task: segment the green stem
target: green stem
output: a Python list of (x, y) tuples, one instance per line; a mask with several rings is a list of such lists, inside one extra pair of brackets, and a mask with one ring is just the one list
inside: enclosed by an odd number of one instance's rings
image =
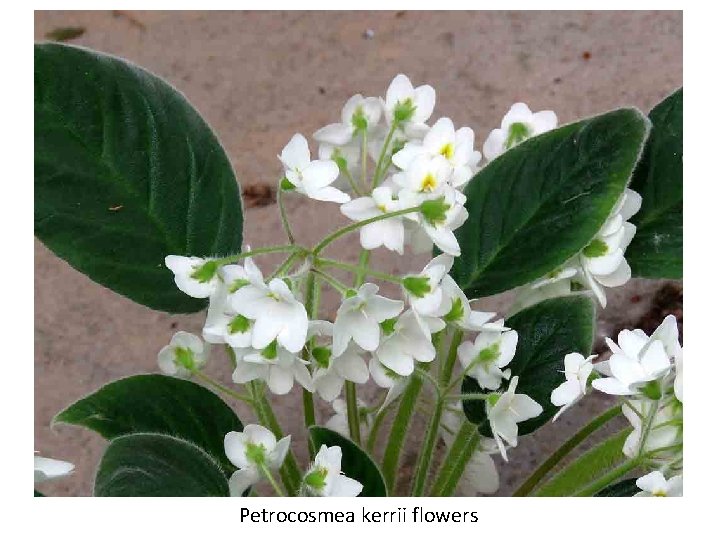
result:
[(361, 190), (359, 189), (357, 184), (351, 172), (345, 167), (341, 171), (345, 176), (347, 178), (350, 185), (353, 191), (356, 195), (361, 196), (362, 194)]
[(476, 426), (464, 419), (463, 422), (446, 454), (438, 472), (435, 482), (430, 491), (430, 496), (442, 496), (448, 494), (452, 495), (459, 480), (462, 475), (469, 460), (479, 441), (479, 435)]
[(610, 471), (595, 481), (589, 484), (572, 495), (576, 497), (583, 497), (592, 496), (604, 488), (613, 483), (638, 466), (639, 462), (638, 459), (633, 459), (625, 462)]
[(198, 370), (193, 370), (193, 375), (218, 391), (238, 400), (242, 401), (254, 407), (255, 403), (254, 398), (239, 393), (223, 385), (217, 381)]
[(278, 206), (281, 218), (282, 224), (290, 244), (295, 245), (295, 240), (289, 222), (284, 204), (284, 197), (283, 199), (284, 191), (282, 188), (281, 182), (277, 189), (277, 194)]
[(382, 168), (383, 161), (387, 152), (388, 147), (391, 141), (393, 135), (398, 126), (397, 122), (393, 121), (390, 127), (390, 129), (385, 139), (378, 159), (373, 177), (372, 184), (372, 189), (376, 188), (379, 182), (381, 176)]
[(436, 447), (439, 428), (443, 410), (443, 401), (437, 396), (435, 407), (428, 427), (427, 428), (420, 455), (417, 463), (412, 485), (411, 492), (412, 496), (417, 497), (423, 496), (429, 468), (433, 453)]
[(244, 252), (239, 254), (235, 254), (220, 258), (214, 259), (217, 264), (222, 265), (234, 263), (244, 258), (265, 254), (283, 252), (289, 252), (298, 250), (299, 248), (294, 245), (279, 245), (277, 246), (270, 246)]
[(366, 447), (369, 453), (373, 454), (379, 432), (380, 427), (392, 404), (387, 404), (389, 405), (379, 411), (375, 417), (374, 421), (372, 426), (366, 443)]
[(455, 401), (471, 401), (486, 400), (488, 396), (487, 394), (475, 393), (462, 393), (460, 394), (450, 394), (443, 397), (443, 400), (447, 402), (448, 401), (454, 402)]
[[(390, 431), (382, 465), (382, 469), (387, 485), (389, 493), (393, 493), (399, 462), (407, 434), (409, 429), (416, 403), (422, 387), (422, 377), (417, 374), (413, 374), (403, 394), (394, 420)], [(416, 369), (427, 369), (427, 363), (417, 367)]]
[(345, 381), (345, 386), (344, 384), (347, 410), (348, 424), (351, 439), (357, 444), (361, 445), (360, 425), (355, 382)]
[(354, 284), (355, 289), (359, 287), (363, 284), (366, 274), (370, 271), (368, 268), (370, 260), (371, 252), (365, 249), (362, 249), (359, 256), (358, 265), (357, 269), (355, 270), (356, 274)]
[(363, 190), (367, 185), (367, 160), (368, 142), (368, 138), (367, 129), (363, 129), (362, 132), (361, 163), (362, 176)]
[[(312, 320), (317, 319), (318, 306), (319, 300), (318, 296), (320, 287), (316, 280), (316, 275), (311, 271), (306, 278), (305, 289), (305, 304), (306, 310)], [(306, 428), (315, 425), (316, 421), (313, 394), (309, 391), (303, 388), (303, 405), (304, 419)], [(308, 436), (308, 447), (310, 456), (314, 456), (316, 450), (312, 437)], [(314, 345), (314, 340), (313, 338), (303, 354), (305, 360), (309, 361), (311, 355), (310, 351)]]
[(475, 452), (480, 441), (480, 437), (476, 428), (468, 439), (461, 453), (458, 457), (457, 461), (450, 474), (447, 478), (443, 489), (440, 495), (447, 497), (454, 496), (457, 486), (465, 471), (467, 465)]
[(361, 228), (366, 225), (387, 219), (421, 211), (420, 205), (413, 207), (383, 214), (357, 222), (337, 230), (324, 238), (312, 249), (312, 254), (317, 255), (328, 245), (337, 239), (345, 235)]
[(359, 265), (355, 265), (332, 259), (326, 259), (322, 258), (317, 261), (321, 266), (325, 265), (355, 273), (356, 277), (356, 282), (358, 281), (357, 276), (361, 276), (360, 283), (355, 285), (357, 288), (364, 280), (364, 276), (368, 275), (390, 282), (398, 284), (402, 284), (402, 278), (367, 268), (363, 268)]
[[(267, 398), (264, 393), (263, 389), (255, 385), (255, 397), (258, 415), (262, 423), (271, 430), (278, 440), (283, 436), (282, 429)], [(300, 487), (302, 476), (296, 460), (291, 448), (290, 449), (280, 471), (284, 483), (288, 493), (292, 495), (297, 494)]]
[(462, 340), (463, 334), (463, 330), (456, 330), (453, 334), (452, 340), (449, 348), (447, 360), (443, 365), (441, 373), (440, 384), (444, 387), (448, 386), (450, 380), (452, 375), (457, 358), (457, 350)]
[(270, 279), (285, 275), (294, 263), (296, 258), (304, 252), (298, 248), (298, 250), (289, 255), (276, 269), (270, 277)]
[(348, 288), (338, 280), (326, 273), (316, 268), (312, 268), (310, 274), (315, 274), (320, 277), (326, 282), (339, 292), (343, 297), (348, 290)]
[(558, 463), (590, 435), (609, 421), (617, 416), (621, 413), (621, 406), (616, 406), (609, 409), (591, 421), (563, 444), (541, 464), (513, 494), (514, 497), (526, 496), (530, 494), (533, 490)]
[(272, 473), (269, 469), (266, 464), (262, 463), (259, 467), (273, 488), (276, 494), (280, 497), (285, 497), (285, 494), (277, 483)]

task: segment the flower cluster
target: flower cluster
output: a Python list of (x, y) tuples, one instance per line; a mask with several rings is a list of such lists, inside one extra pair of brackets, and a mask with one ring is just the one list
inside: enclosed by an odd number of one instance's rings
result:
[(650, 337), (640, 329), (620, 331), (617, 343), (607, 337), (606, 341), (611, 353), (607, 361), (593, 363), (595, 355), (585, 358), (576, 352), (565, 356), (565, 381), (551, 393), (551, 403), (561, 407), (555, 418), (593, 389), (622, 398), (622, 411), (633, 429), (623, 445), (623, 452), (629, 459), (644, 459), (649, 465), (662, 467), (662, 472), (657, 471), (638, 480), (638, 486), (645, 492), (671, 494), (675, 493), (678, 481), (681, 490), (681, 474), (671, 488), (667, 487), (662, 473), (682, 471), (683, 412), (682, 371), (683, 352), (679, 340), (677, 321), (673, 315), (668, 315)]
[[(507, 460), (506, 446), (518, 445), (518, 424), (542, 414), (542, 405), (518, 390), (519, 378), (509, 369), (520, 336), (493, 313), (477, 311), (449, 273), (461, 250), (454, 232), (468, 217), (463, 189), (482, 166), (473, 131), (444, 117), (430, 122), (435, 106), (435, 89), (426, 85), (415, 87), (405, 75), (396, 76), (383, 98), (353, 95), (341, 110), (340, 121), (317, 130), (313, 137), (320, 147), (314, 160), (307, 138), (296, 133), (278, 156), (282, 166), (277, 200), (289, 245), (247, 252), (226, 258), (167, 256), (166, 263), (180, 289), (192, 297), (210, 299), (201, 338), (180, 331), (157, 357), (163, 372), (177, 376), (192, 376), (206, 363), (208, 343), (225, 345), (233, 353), (233, 383), (253, 385), (261, 381), (274, 394), (287, 394), (296, 385), (332, 404), (336, 414), (327, 423), (340, 433), (351, 434), (349, 403), (337, 400), (347, 387), (372, 381), (387, 392), (381, 405), (369, 408), (353, 399), (356, 440), (367, 435), (382, 410), (403, 392), (416, 370), (428, 378), (427, 365), (442, 354), (440, 332), (448, 330), (460, 338), (455, 345), (462, 372), (448, 387), (470, 376), (484, 393), (473, 397), (483, 400), (493, 439), (483, 439), (472, 459), (477, 491), (490, 492), (497, 488), (497, 474), (490, 454), (498, 452)], [(564, 357), (566, 381), (551, 394), (559, 416), (592, 389), (627, 397), (625, 415), (645, 432), (647, 422), (661, 422), (652, 436), (629, 437), (627, 455), (657, 448), (656, 458), (665, 457), (661, 450), (671, 445), (668, 418), (675, 419), (681, 398), (681, 348), (673, 342), (669, 321), (654, 334), (622, 333), (608, 363), (593, 365), (593, 358), (574, 353)], [(524, 288), (517, 299), (520, 306), (583, 289), (595, 295), (602, 306), (606, 303), (604, 288), (622, 285), (631, 277), (624, 253), (636, 230), (627, 220), (639, 210), (641, 197), (628, 188), (592, 241), (561, 268)], [(226, 453), (238, 469), (231, 480), (232, 493), (241, 493), (280, 466), (290, 443), (260, 426), (247, 426), (243, 433), (230, 433), (226, 438)], [(330, 235), (311, 250), (296, 243), (282, 201), (290, 193), (339, 205), (339, 211), (354, 223)], [(532, 112), (524, 103), (516, 103), (483, 145), (486, 163), (529, 138), (557, 127), (557, 119), (553, 111)], [(340, 473), (340, 449), (321, 447), (302, 484), (305, 495), (356, 495), (363, 487)], [(421, 271), (397, 277), (368, 268), (369, 251), (382, 247), (402, 255), (406, 245), (417, 253), (440, 251)], [(323, 248), (341, 235), (357, 230), (363, 251), (358, 265), (321, 257)], [(324, 284), (342, 296), (333, 321), (317, 318), (317, 294)], [(274, 251), (289, 252), (287, 260), (267, 279), (250, 256)], [(446, 440), (457, 431), (457, 405), (446, 406), (442, 435)], [(401, 298), (386, 298), (368, 277), (398, 286)], [(339, 281), (328, 269), (350, 270), (356, 277), (351, 286)], [(674, 382), (673, 401), (665, 399), (668, 379)]]

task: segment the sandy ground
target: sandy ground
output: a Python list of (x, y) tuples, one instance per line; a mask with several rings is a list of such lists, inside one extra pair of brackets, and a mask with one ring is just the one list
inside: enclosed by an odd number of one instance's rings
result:
[[(275, 182), (280, 171), (276, 155), (294, 132), (310, 133), (335, 120), (346, 99), (352, 94), (383, 95), (390, 79), (399, 72), (407, 73), (416, 84), (431, 83), (439, 93), (435, 118), (444, 114), (476, 131), (479, 146), (513, 101), (525, 101), (534, 109), (554, 109), (562, 123), (624, 105), (635, 105), (646, 111), (682, 83), (682, 14), (675, 12), (388, 12), (35, 12), (35, 41), (58, 27), (81, 26), (85, 33), (71, 42), (124, 57), (167, 79), (184, 93), (217, 132), (229, 154), (242, 186), (256, 194)], [(156, 371), (156, 354), (178, 328), (198, 332), (204, 316), (176, 316), (153, 312), (97, 285), (55, 257), (36, 241), (35, 254), (35, 448), (45, 455), (73, 461), (78, 469), (71, 479), (43, 488), (50, 495), (90, 495), (93, 475), (105, 443), (95, 434), (69, 426), (48, 427), (52, 416), (69, 403), (112, 380), (135, 373)], [(601, 398), (582, 404), (578, 413), (523, 439), (510, 464), (501, 468), (503, 495), (587, 418), (607, 405)], [(598, 331), (601, 336), (639, 319), (647, 310), (657, 283), (634, 280), (621, 291), (612, 291), (609, 308), (601, 314)], [(289, 212), (300, 240), (310, 241), (346, 221), (332, 206), (289, 201)], [(245, 241), (256, 247), (279, 242), (282, 234), (274, 206), (252, 205), (257, 198), (246, 197)], [(302, 434), (298, 396), (279, 399), (281, 420), (299, 441)], [(378, 266), (388, 271), (417, 269), (424, 261), (413, 257), (397, 258), (385, 252), (375, 256)], [(349, 261), (357, 249), (356, 237), (336, 246), (334, 254)], [(484, 308), (501, 311), (508, 306), (508, 295), (486, 300)], [(229, 381), (227, 365), (218, 357), (209, 370)], [(241, 410), (242, 418), (251, 419), (248, 411)]]

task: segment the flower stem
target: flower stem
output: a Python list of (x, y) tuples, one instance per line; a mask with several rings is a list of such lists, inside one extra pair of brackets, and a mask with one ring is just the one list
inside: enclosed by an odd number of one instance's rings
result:
[(411, 492), (412, 496), (417, 497), (423, 496), (429, 468), (433, 453), (436, 447), (439, 427), (443, 410), (443, 403), (438, 394), (430, 423), (427, 428), (420, 455), (417, 463), (412, 485)]
[(192, 374), (216, 390), (233, 398), (244, 402), (254, 407), (255, 403), (254, 398), (239, 393), (225, 386), (202, 372), (198, 370), (194, 370)]
[(591, 421), (563, 444), (541, 464), (513, 494), (514, 497), (526, 496), (530, 494), (533, 490), (543, 479), (558, 463), (591, 434), (621, 413), (621, 406), (616, 406), (609, 409)]
[[(316, 275), (311, 271), (307, 276), (305, 288), (305, 308), (311, 320), (316, 319), (318, 310), (319, 296), (321, 288), (316, 281)], [(314, 403), (314, 398), (311, 392), (303, 387), (303, 407), (305, 427), (308, 428), (316, 423)], [(310, 351), (314, 345), (314, 339), (313, 338), (303, 354), (304, 359), (309, 361), (311, 356)], [(316, 450), (312, 437), (308, 436), (308, 443), (309, 455), (313, 456)]]
[[(268, 401), (264, 393), (263, 389), (253, 382), (250, 387), (253, 390), (256, 403), (256, 412), (262, 424), (263, 424), (271, 430), (277, 439), (282, 438), (283, 434), (282, 429), (275, 415), (271, 405)], [(282, 466), (280, 472), (283, 482), (289, 494), (293, 495), (298, 492), (302, 478), (301, 473), (293, 453), (292, 449), (290, 449)]]
[(299, 249), (292, 253), (279, 265), (268, 279), (270, 280), (274, 278), (284, 276), (294, 263), (296, 258), (303, 252)]
[(320, 270), (317, 268), (312, 268), (311, 273), (316, 275), (322, 278), (326, 282), (339, 292), (343, 297), (348, 290), (348, 288), (338, 280), (333, 277), (325, 272)]
[(362, 132), (361, 162), (362, 176), (362, 181), (363, 189), (365, 189), (367, 185), (367, 164), (368, 142), (368, 138), (367, 129), (363, 129)]
[(385, 273), (366, 268), (362, 268), (362, 266), (343, 262), (332, 259), (326, 259), (322, 258), (317, 261), (321, 266), (325, 265), (356, 273), (356, 287), (362, 284), (365, 275), (369, 275), (385, 281), (398, 284), (402, 284), (402, 278)]
[[(453, 334), (452, 340), (449, 348), (447, 360), (443, 363), (440, 379), (440, 384), (444, 387), (448, 386), (452, 375), (457, 358), (458, 348), (462, 340), (463, 334), (462, 330), (456, 330)], [(453, 388), (450, 385), (448, 389)]]
[(345, 381), (344, 385), (348, 420), (348, 426), (351, 439), (357, 444), (361, 445), (360, 425), (355, 382)]
[(285, 494), (277, 483), (272, 473), (269, 469), (266, 464), (262, 463), (259, 468), (260, 468), (278, 496), (281, 497), (285, 497)]
[(463, 422), (452, 444), (446, 454), (435, 481), (430, 491), (430, 496), (441, 496), (452, 495), (465, 468), (479, 442), (479, 435), (476, 426), (464, 419)]
[[(422, 377), (417, 374), (413, 374), (403, 394), (394, 420), (390, 431), (382, 465), (382, 469), (387, 485), (389, 493), (393, 493), (400, 458), (410, 425), (415, 407), (422, 388)], [(429, 364), (421, 364), (415, 369), (427, 369)]]
[(378, 159), (376, 165), (375, 171), (373, 176), (372, 185), (373, 189), (378, 186), (382, 171), (383, 167), (382, 168), (383, 163), (386, 153), (395, 131), (398, 125), (396, 121), (393, 121), (390, 127), (390, 129), (385, 139)]
[(639, 462), (638, 459), (633, 459), (625, 462), (610, 471), (595, 481), (573, 494), (576, 497), (584, 497), (591, 496), (598, 492), (607, 486), (613, 483), (638, 466)]
[(383, 214), (357, 222), (337, 230), (324, 238), (312, 249), (312, 254), (319, 255), (325, 247), (337, 239), (345, 235), (361, 228), (366, 225), (387, 219), (421, 211), (420, 205), (413, 207)]
[(239, 254), (235, 254), (213, 260), (220, 265), (230, 264), (238, 261), (244, 258), (264, 254), (283, 252), (291, 252), (301, 249), (294, 245), (280, 245), (276, 246), (270, 246), (244, 252)]
[(295, 240), (292, 231), (287, 215), (286, 210), (284, 204), (284, 191), (282, 188), (282, 182), (278, 185), (277, 192), (277, 201), (283, 227), (286, 234), (289, 242), (293, 245), (295, 244)]
[(356, 195), (361, 196), (362, 194), (361, 190), (359, 189), (357, 184), (351, 172), (346, 168), (341, 169), (341, 171), (345, 176), (347, 178), (350, 185), (353, 191)]
[(366, 448), (371, 455), (374, 451), (374, 450), (379, 432), (379, 429), (390, 408), (391, 404), (387, 404), (389, 405), (379, 411), (375, 417), (374, 421), (372, 426), (366, 443)]

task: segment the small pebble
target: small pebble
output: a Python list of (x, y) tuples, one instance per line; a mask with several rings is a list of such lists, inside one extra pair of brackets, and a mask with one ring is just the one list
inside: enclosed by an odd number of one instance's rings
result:
[(373, 39), (375, 34), (374, 30), (370, 29), (366, 29), (363, 34), (363, 37), (366, 39)]

